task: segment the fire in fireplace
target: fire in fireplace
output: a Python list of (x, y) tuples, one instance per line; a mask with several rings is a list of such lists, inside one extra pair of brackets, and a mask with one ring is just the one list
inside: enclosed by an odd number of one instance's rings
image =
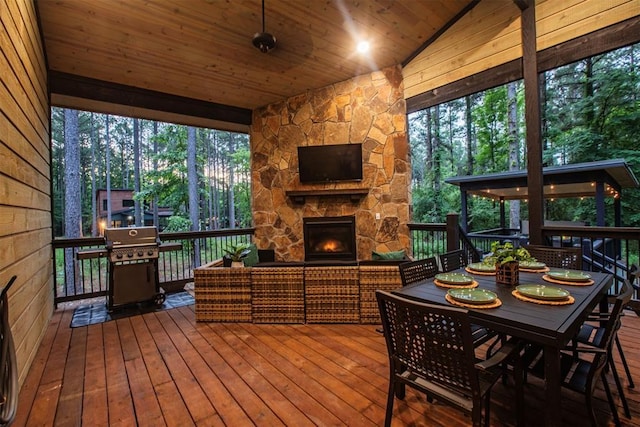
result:
[(339, 217), (325, 217), (303, 218), (304, 236), (305, 261), (332, 261), (336, 260), (345, 261), (357, 261), (355, 224), (355, 216), (341, 216)]

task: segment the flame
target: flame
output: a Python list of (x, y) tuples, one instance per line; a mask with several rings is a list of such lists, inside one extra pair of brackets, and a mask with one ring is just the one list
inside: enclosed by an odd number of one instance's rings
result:
[(337, 252), (339, 249), (339, 242), (333, 240), (326, 242), (323, 246), (323, 250), (326, 252)]
[(331, 253), (336, 252), (340, 252), (344, 251), (344, 247), (342, 243), (338, 240), (334, 239), (328, 239), (315, 246), (321, 252), (327, 252)]

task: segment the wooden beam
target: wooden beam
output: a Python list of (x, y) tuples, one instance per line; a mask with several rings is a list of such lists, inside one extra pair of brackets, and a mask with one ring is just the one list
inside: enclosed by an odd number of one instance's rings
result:
[(138, 108), (161, 111), (188, 116), (205, 118), (213, 120), (250, 126), (252, 118), (252, 110), (220, 104), (133, 87), (61, 72), (51, 71), (49, 75), (50, 93), (60, 95), (95, 100), (100, 102), (124, 105)]
[(522, 20), (523, 72), (525, 95), (525, 112), (526, 132), (529, 215), (530, 231), (530, 244), (542, 244), (542, 235), (541, 228), (544, 223), (543, 213), (544, 205), (541, 127), (541, 115), (540, 98), (539, 77), (537, 64), (535, 0), (531, 0), (530, 6), (522, 11), (521, 20)]
[(526, 10), (530, 5), (528, 0), (513, 0), (513, 1), (520, 9), (522, 11)]
[(585, 58), (614, 50), (624, 46), (635, 44), (640, 42), (640, 16), (637, 16), (585, 35), (554, 46), (538, 52), (538, 72), (542, 72), (584, 59)]
[(522, 61), (517, 59), (474, 75), (423, 93), (407, 99), (407, 113), (411, 113), (417, 111), (436, 105), (463, 97), (467, 95), (496, 87), (511, 81), (515, 81), (522, 78)]

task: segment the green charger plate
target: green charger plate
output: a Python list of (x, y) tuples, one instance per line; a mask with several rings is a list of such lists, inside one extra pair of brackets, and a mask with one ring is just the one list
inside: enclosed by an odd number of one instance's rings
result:
[(448, 295), (455, 300), (463, 303), (472, 304), (488, 304), (492, 303), (497, 299), (497, 295), (493, 292), (487, 290), (475, 288), (473, 289), (449, 289), (447, 292)]
[(550, 271), (546, 274), (553, 279), (564, 281), (573, 281), (578, 282), (587, 281), (592, 278), (589, 274), (579, 271), (566, 270), (562, 271), (556, 271)]
[(458, 285), (466, 285), (470, 284), (475, 280), (471, 276), (460, 273), (441, 273), (434, 276), (438, 281), (449, 284)]
[(519, 267), (527, 269), (544, 269), (546, 266), (546, 264), (541, 262), (533, 261), (520, 261), (519, 263)]
[(476, 263), (471, 263), (466, 266), (470, 269), (481, 272), (495, 272), (495, 265), (488, 264), (480, 262), (474, 262)]
[(524, 296), (536, 299), (545, 300), (564, 300), (570, 296), (569, 292), (561, 288), (550, 286), (534, 284), (524, 284), (516, 287), (517, 291)]

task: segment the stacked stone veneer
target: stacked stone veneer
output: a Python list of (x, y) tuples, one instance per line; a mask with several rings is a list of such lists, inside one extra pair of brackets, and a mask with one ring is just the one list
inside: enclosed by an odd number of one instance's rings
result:
[[(282, 102), (254, 110), (251, 134), (252, 176), (252, 207), (256, 241), (258, 248), (275, 248), (277, 261), (304, 261), (303, 228), (303, 217), (355, 215), (358, 259), (371, 259), (371, 251), (393, 251), (409, 248), (410, 184), (409, 149), (406, 126), (406, 106), (403, 96), (401, 67), (393, 67), (292, 97)], [(326, 184), (300, 184), (298, 172), (297, 146), (339, 144), (343, 143), (363, 143), (363, 180)], [(348, 196), (323, 196), (322, 191), (336, 189), (367, 189), (368, 193), (355, 202)], [(303, 204), (298, 204), (285, 193), (303, 190), (317, 190), (321, 195), (307, 196)], [(332, 162), (329, 158), (317, 161)]]

